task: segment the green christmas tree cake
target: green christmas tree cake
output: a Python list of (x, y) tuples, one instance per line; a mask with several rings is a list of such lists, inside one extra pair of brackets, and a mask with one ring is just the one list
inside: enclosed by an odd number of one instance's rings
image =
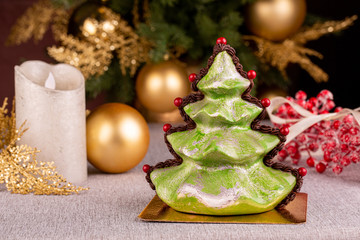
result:
[(174, 103), (178, 106), (186, 125), (173, 127), (169, 124), (164, 124), (165, 141), (170, 151), (175, 158), (159, 163), (154, 166), (144, 166), (147, 173), (146, 178), (159, 197), (168, 205), (174, 209), (182, 212), (211, 215), (235, 215), (259, 213), (283, 207), (294, 198), (296, 193), (300, 190), (302, 183), (302, 177), (297, 170), (279, 163), (275, 163), (271, 160), (283, 146), (289, 129), (278, 129), (259, 124), (265, 116), (265, 107), (269, 105), (269, 100), (261, 101), (251, 96), (250, 92), (253, 86), (254, 71), (245, 72), (235, 54), (235, 50), (227, 44), (225, 38), (219, 38), (209, 59), (207, 67), (201, 70), (199, 74), (190, 74), (189, 79), (195, 92), (183, 98), (177, 98)]

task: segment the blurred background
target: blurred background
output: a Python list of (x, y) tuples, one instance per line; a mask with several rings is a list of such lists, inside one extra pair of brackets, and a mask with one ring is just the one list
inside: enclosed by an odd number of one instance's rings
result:
[(117, 1), (43, 0), (0, 0), (1, 33), (0, 38), (0, 99), (14, 97), (14, 66), (28, 60), (41, 60), (51, 63), (63, 62), (73, 65), (81, 70), (86, 78), (87, 108), (92, 109), (106, 102), (122, 102), (135, 107), (150, 121), (178, 120), (177, 111), (173, 105), (173, 98), (185, 96), (190, 91), (187, 76), (193, 72), (198, 73), (199, 69), (206, 66), (206, 62), (218, 37), (226, 37), (227, 43), (235, 48), (245, 71), (253, 69), (257, 72), (256, 85), (253, 93), (260, 98), (266, 97), (294, 95), (299, 90), (304, 90), (309, 97), (316, 96), (323, 88), (333, 92), (336, 106), (355, 108), (359, 106), (358, 92), (360, 91), (358, 74), (360, 49), (360, 20), (351, 17), (360, 13), (360, 2), (353, 0), (336, 1), (322, 0), (313, 1), (289, 0), (187, 1), (172, 0), (152, 1), (131, 0)]

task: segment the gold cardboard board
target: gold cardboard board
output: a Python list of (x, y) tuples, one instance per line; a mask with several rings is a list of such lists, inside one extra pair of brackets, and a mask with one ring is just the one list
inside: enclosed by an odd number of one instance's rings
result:
[(143, 221), (166, 222), (202, 223), (236, 223), (259, 224), (296, 224), (306, 222), (307, 204), (307, 193), (297, 193), (296, 198), (291, 202), (282, 210), (272, 210), (264, 213), (248, 215), (226, 216), (215, 216), (191, 214), (179, 212), (174, 210), (167, 205), (156, 195), (154, 197), (141, 213), (138, 217)]

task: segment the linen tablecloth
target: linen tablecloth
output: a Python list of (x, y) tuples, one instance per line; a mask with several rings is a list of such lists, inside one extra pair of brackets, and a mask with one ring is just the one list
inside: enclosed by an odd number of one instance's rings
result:
[(142, 171), (142, 164), (148, 164), (152, 165), (159, 161), (163, 161), (171, 157), (163, 141), (162, 124), (149, 124), (151, 138), (148, 153), (139, 165), (126, 173), (118, 174), (105, 174), (98, 171), (89, 164), (89, 174), (88, 181), (81, 185), (90, 187), (89, 191), (83, 192), (78, 195), (64, 196), (42, 196), (10, 194), (4, 187), (0, 185), (0, 239), (303, 239), (360, 239), (360, 164), (352, 164), (344, 169), (342, 174), (335, 176), (329, 169), (323, 174), (315, 173), (314, 169), (308, 169), (308, 173), (304, 180), (302, 191), (308, 193), (308, 202), (307, 223), (293, 225), (239, 224), (204, 224), (144, 222), (136, 218), (153, 197), (155, 193), (144, 179), (145, 175)]

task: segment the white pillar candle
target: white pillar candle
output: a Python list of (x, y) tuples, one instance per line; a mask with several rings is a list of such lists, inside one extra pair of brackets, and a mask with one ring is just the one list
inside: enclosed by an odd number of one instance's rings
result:
[(87, 179), (86, 140), (86, 115), (84, 78), (80, 71), (70, 65), (64, 64), (52, 65), (39, 61), (27, 61), (19, 66), (15, 66), (15, 85), (16, 107), (16, 123), (18, 128), (25, 120), (28, 130), (23, 136), (19, 143), (35, 147), (41, 151), (38, 155), (37, 159), (41, 161), (54, 162), (58, 173), (64, 176), (69, 182), (76, 183), (80, 183)]

